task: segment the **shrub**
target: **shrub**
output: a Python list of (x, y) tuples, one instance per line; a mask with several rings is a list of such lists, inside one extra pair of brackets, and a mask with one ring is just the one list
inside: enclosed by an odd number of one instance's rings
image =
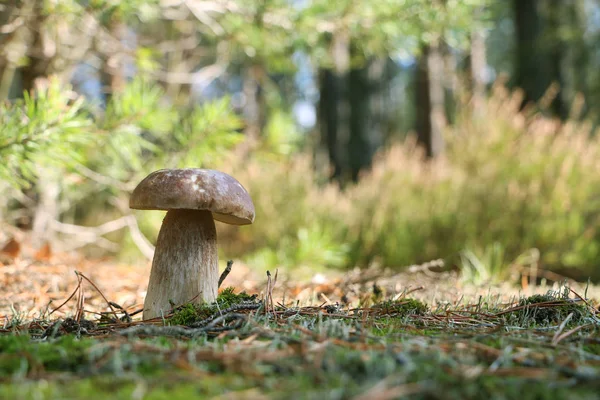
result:
[[(444, 157), (426, 163), (412, 138), (392, 145), (378, 155), (371, 170), (362, 177), (359, 183), (343, 191), (332, 185), (319, 186), (316, 182), (322, 182), (306, 156), (297, 156), (287, 161), (245, 160), (230, 169), (250, 191), (258, 209), (253, 227), (233, 230), (225, 227), (223, 249), (228, 255), (239, 256), (273, 265), (363, 266), (376, 262), (388, 267), (398, 267), (439, 257), (457, 260), (464, 249), (475, 249), (484, 259), (492, 257), (494, 264), (486, 274), (506, 276), (506, 269), (511, 268), (523, 253), (538, 249), (542, 269), (577, 268), (585, 274), (592, 274), (600, 254), (599, 214), (600, 188), (600, 143), (588, 124), (573, 119), (563, 123), (526, 110), (520, 112), (521, 96), (497, 86), (487, 105), (487, 115), (479, 118), (471, 114), (468, 107), (459, 115), (455, 125), (446, 131), (447, 151)], [(501, 244), (502, 261), (492, 254), (495, 242)]]
[(315, 183), (322, 180), (314, 170), (308, 157), (302, 155), (291, 158), (287, 161), (259, 158), (238, 161), (234, 158), (224, 163), (223, 168), (238, 179), (251, 194), (256, 208), (256, 218), (253, 225), (241, 228), (218, 224), (220, 249), (229, 256), (238, 256), (266, 268), (304, 266), (313, 269), (328, 266), (344, 267), (349, 263), (346, 256), (348, 246), (343, 239), (347, 224), (344, 220), (351, 213), (348, 201), (336, 187), (328, 184), (321, 186)]

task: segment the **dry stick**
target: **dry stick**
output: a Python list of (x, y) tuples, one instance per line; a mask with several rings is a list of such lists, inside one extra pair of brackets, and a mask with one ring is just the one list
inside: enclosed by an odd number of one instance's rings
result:
[(537, 303), (533, 303), (520, 306), (516, 306), (500, 312), (493, 314), (495, 317), (523, 309), (536, 307), (539, 308), (550, 308), (555, 307), (566, 306), (570, 304), (563, 302), (560, 300), (553, 300), (551, 301), (541, 302)]
[(559, 342), (556, 340), (560, 337), (568, 322), (570, 321), (574, 314), (575, 313), (571, 312), (560, 325), (559, 328), (554, 335), (552, 339), (552, 344), (555, 345)]
[(79, 287), (77, 299), (77, 307), (75, 316), (75, 320), (76, 320), (78, 324), (80, 322), (83, 315), (84, 301), (84, 296), (83, 287), (81, 284)]
[(574, 328), (560, 335), (552, 340), (552, 345), (556, 346), (557, 345), (563, 340), (568, 337), (580, 330), (586, 328), (591, 327), (594, 325), (592, 324), (587, 324), (585, 325), (581, 325)]
[(218, 283), (218, 288), (221, 287), (221, 286), (223, 282), (232, 270), (233, 260), (229, 260), (228, 259), (226, 268), (220, 276)]
[(131, 322), (131, 316), (123, 307), (118, 304), (114, 302), (110, 301), (109, 304), (118, 309), (125, 314), (125, 319), (126, 317), (127, 322)]
[(154, 247), (144, 236), (140, 230), (134, 215), (129, 213), (117, 219), (107, 222), (95, 227), (89, 227), (64, 223), (56, 220), (50, 222), (53, 229), (64, 234), (73, 235), (80, 239), (71, 248), (81, 247), (86, 244), (93, 243), (101, 247), (114, 251), (118, 249), (117, 244), (103, 237), (103, 235), (122, 229), (127, 227), (135, 244), (145, 257), (152, 260), (154, 252)]
[(141, 231), (137, 222), (134, 215), (129, 214), (127, 219), (128, 225), (129, 230), (133, 241), (140, 251), (148, 260), (152, 260), (154, 255), (155, 248), (148, 240)]
[(418, 287), (408, 290), (406, 290), (402, 292), (397, 294), (393, 299), (395, 301), (400, 301), (404, 299), (408, 294), (421, 290), (425, 289), (424, 288), (423, 286), (418, 286)]
[(270, 271), (267, 271), (267, 283), (265, 299), (265, 315), (271, 310), (276, 318), (277, 318), (275, 311), (274, 303), (273, 298), (273, 290), (276, 283), (278, 274), (278, 270), (276, 269), (275, 275), (273, 279), (272, 279)]
[(271, 275), (270, 271), (267, 270), (266, 275), (267, 273), (267, 285), (265, 291), (265, 314), (266, 316), (269, 312), (269, 306), (270, 304), (269, 299), (271, 280)]
[(79, 276), (80, 276), (91, 284), (96, 291), (98, 292), (108, 305), (112, 313), (120, 325), (121, 322), (117, 313), (114, 309), (110, 302), (95, 284), (88, 278), (80, 272), (79, 271), (75, 271), (75, 273)]
[(569, 290), (582, 301), (589, 307), (590, 307), (590, 309), (595, 311), (595, 308), (585, 299), (571, 288), (569, 286)]
[(277, 314), (275, 311), (275, 303), (273, 300), (273, 290), (275, 287), (276, 282), (277, 284), (277, 275), (279, 271), (277, 268), (275, 271), (275, 276), (269, 287), (269, 302), (271, 305), (271, 310), (273, 311), (273, 315), (277, 320)]
[(273, 298), (273, 290), (275, 285), (276, 285), (278, 274), (278, 269), (276, 269), (275, 273), (274, 278), (269, 288), (269, 299), (271, 306), (272, 311), (274, 315), (275, 319), (277, 319), (277, 315), (275, 312), (275, 308)]
[(103, 237), (103, 235), (119, 230), (128, 226), (128, 220), (127, 216), (124, 216), (112, 221), (107, 222), (95, 227), (88, 227), (64, 223), (53, 219), (51, 222), (52, 229), (65, 234), (72, 235), (78, 239), (70, 248), (72, 249), (80, 247), (86, 244), (93, 243), (104, 248), (115, 251), (119, 248), (118, 244), (111, 241)]
[(271, 307), (273, 308), (273, 312), (275, 312), (275, 304), (273, 301), (273, 288), (274, 290), (276, 283), (277, 285), (277, 276), (279, 272), (279, 271), (277, 268), (275, 271), (275, 278), (274, 276), (273, 281), (271, 284), (269, 295), (269, 296), (271, 300)]
[[(118, 332), (119, 335), (126, 336), (136, 336), (140, 335), (153, 336), (179, 336), (192, 338), (209, 331), (219, 332), (237, 329), (241, 327), (244, 322), (248, 320), (248, 318), (245, 314), (235, 313), (231, 313), (217, 317), (206, 325), (201, 327), (193, 328), (174, 326), (139, 325), (126, 328)], [(219, 327), (215, 326), (222, 322), (225, 323), (229, 319), (238, 321), (235, 325)]]
[(143, 255), (149, 260), (153, 259), (155, 248), (141, 231), (135, 217), (131, 212), (129, 208), (128, 203), (117, 197), (113, 197), (110, 202), (124, 214), (125, 214), (127, 225), (133, 241)]
[(53, 313), (61, 308), (73, 298), (78, 291), (80, 287), (82, 282), (82, 279), (79, 275), (78, 278), (78, 285), (70, 296), (62, 303), (48, 314), (48, 316), (52, 315)]

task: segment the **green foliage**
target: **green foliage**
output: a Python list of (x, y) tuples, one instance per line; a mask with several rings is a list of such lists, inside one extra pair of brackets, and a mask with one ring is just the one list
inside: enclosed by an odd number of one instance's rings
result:
[[(314, 57), (316, 64), (330, 66), (334, 64), (333, 55), (329, 48), (331, 38), (335, 35), (347, 36), (355, 48), (355, 56), (354, 63), (358, 63), (367, 58), (376, 55), (397, 53), (414, 54), (419, 51), (419, 44), (436, 41), (443, 37), (453, 45), (464, 46), (468, 41), (468, 34), (479, 21), (474, 21), (475, 10), (481, 9), (488, 1), (481, 0), (438, 2), (417, 0), (403, 1), (385, 0), (375, 3), (367, 1), (342, 1), (332, 2), (325, 0), (316, 0), (303, 10), (298, 18), (298, 26), (302, 33), (301, 38), (306, 44), (307, 49)], [(324, 21), (337, 21), (328, 30)]]
[[(44, 179), (56, 179), (61, 189), (61, 201), (71, 220), (80, 221), (93, 214), (93, 224), (101, 224), (106, 217), (96, 211), (114, 207), (114, 198), (126, 199), (136, 183), (153, 170), (166, 167), (189, 166), (194, 167), (215, 166), (222, 162), (221, 158), (240, 141), (240, 120), (233, 112), (226, 98), (191, 109), (176, 109), (167, 100), (163, 90), (159, 86), (141, 78), (134, 79), (119, 93), (113, 95), (104, 113), (62, 85), (52, 77), (46, 86), (42, 86), (31, 95), (26, 93), (24, 99), (0, 104), (0, 181), (17, 189), (28, 187), (44, 171)], [(142, 223), (142, 228), (150, 230), (156, 227)]]
[(600, 175), (592, 172), (600, 169), (600, 137), (592, 135), (587, 124), (571, 120), (564, 124), (520, 111), (521, 97), (497, 87), (487, 106), (487, 114), (484, 120), (464, 111), (446, 134), (448, 148), (446, 157), (423, 164), (421, 153), (411, 138), (380, 153), (369, 173), (364, 175), (359, 183), (342, 190), (334, 186), (318, 184), (324, 181), (304, 155), (287, 161), (250, 159), (239, 165), (228, 164), (228, 170), (242, 182), (252, 195), (258, 213), (254, 225), (243, 229), (220, 227), (220, 233), (226, 238), (219, 246), (228, 257), (243, 257), (258, 267), (275, 265), (320, 267), (368, 265), (375, 263), (389, 267), (400, 267), (439, 258), (458, 260), (467, 280), (480, 283), (510, 279), (520, 273), (533, 272), (541, 264), (546, 269), (565, 267), (579, 269), (583, 277), (599, 273), (595, 268), (600, 252), (600, 217), (598, 213), (600, 194)]
[[(159, 144), (161, 140), (166, 139), (176, 125), (178, 116), (173, 107), (165, 103), (163, 92), (158, 86), (137, 78), (127, 85), (123, 91), (114, 95), (107, 106), (106, 111), (98, 123), (99, 134), (93, 148), (88, 149), (88, 164), (94, 169), (103, 174), (117, 180), (128, 180), (136, 172), (142, 172), (147, 169), (148, 155), (158, 156), (161, 151)], [(97, 148), (102, 148), (103, 152), (98, 152)]]
[(473, 252), (469, 250), (460, 251), (460, 259), (461, 263), (460, 268), (464, 278), (468, 282), (480, 285), (486, 283), (497, 283), (507, 278), (506, 274), (509, 272), (506, 264), (505, 255), (505, 251), (500, 243), (494, 243), (484, 249), (483, 254), (479, 257)]
[(67, 87), (62, 87), (57, 79), (50, 79), (47, 86), (39, 88), (33, 95), (25, 93), (24, 98), (13, 103), (0, 103), (0, 179), (15, 187), (27, 187), (36, 179), (38, 167), (61, 167), (82, 160), (79, 151), (90, 138), (91, 121), (83, 111), (83, 98), (76, 95)]
[(290, 114), (285, 113), (280, 109), (275, 109), (270, 116), (260, 144), (260, 156), (267, 157), (288, 157), (298, 153), (302, 139), (295, 122)]
[(242, 228), (218, 224), (221, 251), (227, 255), (242, 255), (254, 265), (272, 269), (279, 266), (291, 267), (300, 266), (316, 270), (329, 267), (341, 267), (347, 264), (349, 247), (340, 239), (340, 228), (344, 229), (346, 224), (343, 206), (345, 202), (340, 196), (338, 189), (333, 186), (320, 187), (315, 182), (323, 180), (313, 169), (308, 158), (299, 156), (286, 160), (276, 157), (245, 160), (234, 160), (223, 167), (243, 184), (252, 196), (257, 216), (253, 225)]
[(460, 252), (460, 262), (459, 267), (461, 271), (463, 280), (476, 285), (495, 284), (505, 281), (514, 280), (519, 273), (527, 272), (534, 273), (538, 266), (540, 255), (538, 249), (531, 249), (524, 252), (514, 260), (509, 262), (506, 256), (506, 249), (498, 241), (486, 246), (482, 252), (474, 252), (470, 250), (464, 250)]
[[(222, 162), (223, 155), (243, 139), (241, 132), (242, 122), (231, 110), (228, 98), (222, 98), (211, 103), (207, 103), (194, 108), (190, 114), (181, 124), (174, 134), (179, 152), (174, 154), (168, 159), (167, 164), (179, 167), (197, 167), (201, 165), (217, 165)], [(183, 155), (181, 149), (187, 149)]]
[(247, 261), (252, 265), (260, 265), (264, 268), (269, 269), (274, 269), (278, 267), (297, 269), (305, 267), (312, 272), (318, 271), (328, 267), (341, 268), (347, 263), (348, 245), (337, 243), (335, 239), (330, 233), (323, 231), (321, 225), (309, 227), (300, 227), (295, 237), (284, 237), (273, 247), (263, 247), (247, 257)]
[(107, 153), (100, 153), (100, 158), (95, 159), (95, 164), (109, 176), (122, 179), (145, 174), (155, 169), (167, 167), (200, 167), (207, 164), (216, 165), (224, 154), (238, 143), (243, 136), (238, 132), (241, 125), (240, 119), (231, 110), (228, 97), (190, 109), (176, 109), (166, 99), (163, 91), (159, 86), (138, 78), (133, 80), (122, 92), (112, 97), (100, 126), (105, 135), (101, 135), (99, 145), (107, 145)]

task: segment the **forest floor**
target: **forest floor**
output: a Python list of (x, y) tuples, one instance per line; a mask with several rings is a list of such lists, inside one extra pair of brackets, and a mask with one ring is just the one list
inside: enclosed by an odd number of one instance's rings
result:
[(492, 398), (515, 399), (599, 399), (600, 387), (600, 287), (575, 283), (545, 286), (519, 278), (516, 284), (465, 284), (455, 272), (432, 272), (436, 268), (416, 267), (402, 274), (378, 269), (316, 275), (299, 283), (293, 273), (273, 272), (268, 278), (237, 262), (223, 285), (234, 288), (222, 290), (216, 305), (197, 307), (183, 304), (163, 318), (142, 322), (139, 314), (150, 269), (74, 258), (49, 258), (32, 261), (16, 259), (0, 267), (0, 399), (267, 399), (467, 399)]

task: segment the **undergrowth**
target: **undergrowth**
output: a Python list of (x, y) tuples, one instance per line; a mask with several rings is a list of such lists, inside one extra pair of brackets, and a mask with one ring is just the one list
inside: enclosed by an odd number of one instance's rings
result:
[(472, 115), (467, 106), (446, 133), (447, 150), (444, 156), (425, 164), (413, 138), (392, 144), (380, 152), (370, 170), (362, 175), (359, 182), (341, 189), (316, 171), (309, 156), (297, 155), (288, 160), (228, 159), (224, 165), (252, 194), (258, 216), (280, 216), (276, 218), (257, 218), (254, 224), (243, 229), (219, 225), (222, 252), (229, 257), (243, 256), (250, 264), (269, 269), (279, 266), (292, 269), (347, 268), (376, 264), (394, 268), (439, 258), (448, 260), (465, 269), (475, 283), (511, 281), (515, 269), (534, 269), (539, 265), (548, 270), (566, 271), (582, 279), (600, 277), (597, 262), (600, 256), (600, 220), (598, 212), (600, 189), (600, 136), (594, 134), (590, 125), (575, 119), (561, 122), (521, 109), (522, 98), (519, 92), (510, 93), (498, 84), (487, 104), (487, 113), (484, 118)]
[(236, 304), (248, 302), (256, 303), (256, 295), (248, 295), (247, 293), (243, 292), (236, 294), (234, 287), (227, 287), (218, 294), (216, 301), (210, 304), (195, 304), (189, 303), (181, 306), (176, 309), (171, 317), (168, 319), (168, 323), (172, 325), (190, 325), (207, 318), (223, 309), (226, 309)]
[[(225, 289), (214, 304), (207, 306), (185, 305), (166, 317), (166, 322), (123, 322), (86, 324), (86, 329), (72, 330), (75, 320), (67, 324), (38, 320), (5, 329), (0, 337), (0, 398), (24, 399), (79, 398), (135, 398), (175, 400), (198, 397), (230, 396), (238, 398), (333, 399), (357, 398), (476, 399), (484, 397), (510, 399), (593, 399), (600, 389), (600, 319), (594, 305), (578, 296), (570, 297), (567, 289), (515, 300), (510, 304), (500, 304), (491, 299), (481, 299), (477, 304), (429, 305), (410, 298), (384, 299), (369, 307), (349, 308), (334, 304), (301, 307), (291, 303), (269, 307), (255, 297)], [(48, 335), (51, 326), (58, 326), (56, 335)]]

